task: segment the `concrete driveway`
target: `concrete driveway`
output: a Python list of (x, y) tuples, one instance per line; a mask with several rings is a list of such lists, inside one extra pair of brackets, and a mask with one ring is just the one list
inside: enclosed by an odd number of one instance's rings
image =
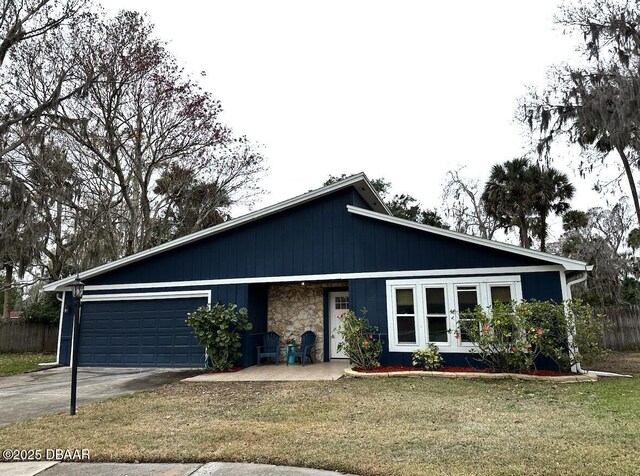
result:
[[(60, 367), (41, 371), (0, 378), (0, 426), (21, 421), (43, 415), (69, 411), (71, 371), (68, 367)], [(197, 370), (161, 369), (80, 368), (78, 374), (78, 388), (77, 393), (78, 405), (89, 403), (158, 386), (195, 375), (201, 372)]]

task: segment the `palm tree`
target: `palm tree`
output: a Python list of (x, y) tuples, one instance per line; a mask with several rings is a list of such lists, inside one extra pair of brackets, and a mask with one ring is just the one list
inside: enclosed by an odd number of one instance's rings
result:
[(546, 251), (546, 240), (548, 233), (548, 225), (547, 220), (550, 213), (558, 215), (564, 214), (570, 209), (570, 205), (567, 201), (572, 199), (575, 192), (575, 188), (569, 181), (567, 175), (551, 167), (545, 168), (534, 166), (532, 168), (532, 175), (535, 181), (535, 186), (536, 190), (533, 196), (533, 208), (537, 215), (537, 223), (535, 228), (536, 234), (540, 240), (540, 251)]
[(531, 217), (534, 212), (533, 203), (535, 188), (535, 179), (533, 169), (528, 159), (524, 158), (517, 158), (501, 164), (497, 164), (493, 166), (481, 198), (484, 203), (487, 214), (496, 219), (500, 227), (508, 230), (515, 226), (519, 228), (520, 245), (529, 249), (531, 245), (529, 234), (529, 228)]

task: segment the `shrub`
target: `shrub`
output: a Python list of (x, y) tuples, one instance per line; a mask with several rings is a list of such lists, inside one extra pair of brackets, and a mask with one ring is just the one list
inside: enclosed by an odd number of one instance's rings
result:
[(427, 370), (436, 370), (442, 367), (443, 358), (440, 353), (438, 346), (430, 342), (425, 348), (415, 352), (412, 358), (412, 362), (414, 366), (423, 368)]
[[(491, 368), (506, 372), (534, 369), (536, 358), (541, 355), (551, 359), (561, 371), (569, 371), (572, 365), (582, 360), (587, 363), (607, 352), (600, 345), (605, 328), (603, 317), (594, 313), (591, 307), (576, 300), (560, 304), (549, 301), (525, 301), (507, 304), (496, 302), (489, 312), (478, 306), (471, 315), (464, 316), (466, 320), (459, 321), (460, 332), (464, 332), (477, 349), (471, 350), (478, 353), (477, 359)], [(573, 352), (569, 345), (570, 339), (576, 344), (579, 353)]]
[(573, 339), (578, 351), (575, 360), (586, 365), (590, 365), (596, 362), (601, 358), (609, 354), (612, 351), (603, 348), (602, 343), (605, 332), (612, 326), (611, 322), (607, 320), (605, 315), (596, 313), (589, 304), (585, 304), (579, 300), (573, 300), (568, 303), (567, 310), (570, 319), (575, 323), (575, 327), (572, 329)]
[(517, 304), (504, 304), (496, 301), (490, 313), (478, 305), (472, 313), (465, 316), (465, 320), (459, 321), (460, 329), (476, 347), (473, 351), (478, 353), (477, 359), (490, 368), (503, 372), (521, 371), (533, 367), (535, 359), (541, 353), (540, 341), (547, 330), (532, 324), (528, 303), (524, 302)]
[(364, 369), (370, 369), (380, 366), (379, 358), (382, 351), (383, 343), (380, 339), (378, 334), (378, 328), (370, 325), (369, 321), (366, 318), (366, 309), (362, 308), (362, 317), (358, 317), (354, 312), (350, 310), (339, 316), (340, 324), (335, 331), (340, 333), (343, 337), (344, 341), (338, 344), (338, 351), (346, 353), (351, 361), (356, 367)]
[(212, 369), (220, 371), (230, 369), (235, 361), (243, 355), (239, 350), (241, 346), (241, 332), (252, 329), (252, 325), (248, 320), (248, 309), (242, 308), (236, 311), (237, 306), (233, 304), (223, 305), (218, 303), (212, 307), (208, 305), (200, 307), (196, 311), (189, 313), (186, 321), (189, 326), (193, 328), (193, 332), (197, 340), (206, 350), (206, 355), (211, 361)]

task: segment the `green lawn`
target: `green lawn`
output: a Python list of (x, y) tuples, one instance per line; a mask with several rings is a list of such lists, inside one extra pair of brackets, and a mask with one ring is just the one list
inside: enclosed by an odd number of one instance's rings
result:
[(487, 381), (405, 378), (383, 379), (346, 379), (330, 382), (235, 383), (175, 383), (157, 389), (80, 407), (78, 417), (60, 414), (6, 427), (0, 431), (0, 448), (89, 448), (93, 461), (243, 461), (323, 468), (365, 475), (496, 474), (636, 474), (640, 465), (640, 354), (617, 354), (610, 365), (637, 375), (631, 379), (606, 379), (593, 383), (555, 384), (543, 382)]
[(37, 369), (39, 363), (46, 362), (51, 362), (56, 360), (55, 354), (29, 353), (0, 353), (0, 376), (13, 375), (23, 373), (27, 371)]

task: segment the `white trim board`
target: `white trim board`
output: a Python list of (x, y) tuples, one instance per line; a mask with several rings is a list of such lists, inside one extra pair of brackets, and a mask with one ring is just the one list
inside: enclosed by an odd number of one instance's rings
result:
[(87, 285), (84, 290), (93, 291), (150, 289), (157, 289), (179, 287), (192, 287), (239, 284), (283, 283), (288, 282), (346, 280), (353, 279), (395, 278), (412, 277), (419, 278), (423, 277), (468, 276), (540, 272), (563, 272), (563, 267), (559, 265), (541, 266), (504, 267), (488, 268), (463, 268), (453, 269), (394, 271), (326, 274), (312, 275), (278, 276), (242, 278), (214, 279), (209, 280), (179, 281), (121, 284), (95, 285)]
[(60, 313), (59, 321), (58, 338), (56, 356), (56, 363), (60, 365), (60, 355), (61, 345), (62, 329), (64, 317), (65, 302), (66, 296), (66, 292), (62, 292), (61, 308)]
[(453, 231), (422, 224), (415, 222), (348, 205), (347, 209), (350, 213), (398, 225), (403, 226), (470, 243), (511, 253), (520, 255), (561, 265), (565, 271), (590, 271), (593, 267), (584, 262), (550, 254), (513, 245), (485, 239)]
[(194, 290), (192, 291), (155, 292), (141, 293), (128, 293), (108, 294), (86, 295), (82, 297), (81, 302), (125, 301), (142, 300), (178, 299), (196, 298), (203, 297), (207, 298), (208, 304), (211, 304), (211, 290)]
[[(364, 173), (359, 173), (335, 183), (306, 193), (262, 209), (258, 210), (209, 228), (185, 236), (146, 250), (83, 272), (79, 273), (79, 279), (86, 279), (113, 270), (185, 244), (218, 234), (244, 224), (310, 201), (317, 198), (348, 187), (354, 186), (372, 208), (381, 210), (389, 214), (391, 213), (379, 196)], [(44, 286), (43, 291), (59, 291), (72, 282), (76, 276), (71, 276)]]

